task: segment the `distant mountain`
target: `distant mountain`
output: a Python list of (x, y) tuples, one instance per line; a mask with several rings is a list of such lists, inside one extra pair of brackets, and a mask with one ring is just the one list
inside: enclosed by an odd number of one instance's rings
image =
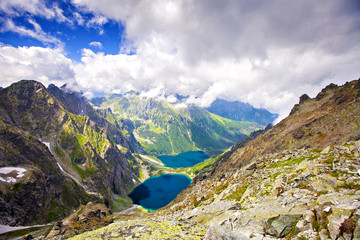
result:
[[(193, 105), (187, 107), (177, 104), (172, 104), (162, 99), (144, 97), (140, 95), (128, 93), (124, 97), (109, 95), (102, 99), (93, 99), (92, 102), (108, 121), (121, 126), (126, 125), (131, 129), (136, 138), (150, 155), (174, 154), (194, 150), (204, 150), (210, 154), (219, 153), (226, 149), (251, 132), (263, 127), (262, 125), (250, 122), (230, 120), (211, 113), (200, 107)], [(174, 97), (179, 101), (184, 97), (178, 95)]]
[[(47, 90), (40, 82), (22, 80), (0, 91), (0, 217), (0, 224), (27, 224), (44, 223), (60, 219), (68, 214), (79, 206), (90, 200), (102, 201), (112, 207), (114, 194), (126, 195), (134, 186), (139, 176), (139, 169), (132, 152), (143, 152), (142, 148), (130, 132), (118, 128), (99, 115), (79, 94), (68, 92), (51, 84)], [(26, 175), (22, 175), (16, 169), (24, 169)]]
[(270, 112), (265, 109), (259, 109), (255, 108), (249, 104), (237, 101), (231, 102), (221, 99), (216, 99), (211, 105), (211, 106), (205, 109), (210, 112), (216, 114), (220, 116), (234, 120), (241, 121), (245, 121), (256, 122), (263, 125), (267, 125), (273, 122), (278, 116), (278, 114), (274, 114)]

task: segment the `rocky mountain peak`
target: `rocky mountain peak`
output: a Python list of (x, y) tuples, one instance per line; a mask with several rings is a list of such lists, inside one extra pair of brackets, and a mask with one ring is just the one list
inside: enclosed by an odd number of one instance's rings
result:
[[(26, 169), (25, 177), (16, 183), (0, 181), (0, 200), (2, 207), (8, 208), (0, 213), (0, 224), (26, 224), (43, 223), (59, 219), (81, 204), (89, 200), (104, 201), (108, 206), (112, 206), (114, 194), (127, 194), (137, 180), (139, 172), (134, 157), (131, 153), (142, 148), (132, 135), (124, 136), (123, 132), (100, 115), (90, 106), (80, 94), (61, 90), (52, 84), (47, 90), (40, 82), (23, 80), (0, 91), (0, 167), (16, 167)], [(40, 204), (21, 206), (26, 200), (26, 194), (31, 194), (32, 202), (37, 202)], [(39, 212), (32, 217), (35, 210)]]

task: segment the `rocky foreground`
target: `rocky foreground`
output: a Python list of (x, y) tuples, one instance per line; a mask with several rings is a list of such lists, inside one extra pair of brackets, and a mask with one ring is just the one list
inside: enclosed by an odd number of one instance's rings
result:
[(200, 194), (195, 192), (186, 199), (195, 208), (187, 209), (175, 204), (170, 207), (150, 214), (134, 217), (130, 220), (121, 220), (103, 228), (74, 237), (74, 239), (140, 239), (282, 239), (360, 239), (360, 141), (352, 141), (343, 145), (331, 146), (321, 149), (303, 149), (263, 155), (255, 162), (238, 170), (234, 176), (217, 182), (207, 181), (202, 181), (202, 187), (212, 189), (213, 194), (206, 199), (196, 199)]

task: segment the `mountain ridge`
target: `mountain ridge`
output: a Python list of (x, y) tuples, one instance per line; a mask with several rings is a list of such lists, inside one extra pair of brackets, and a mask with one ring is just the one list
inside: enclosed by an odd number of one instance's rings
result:
[[(194, 105), (190, 105), (186, 107), (181, 107), (177, 104), (171, 104), (165, 100), (161, 100), (154, 98), (143, 97), (136, 94), (129, 94), (124, 97), (110, 95), (100, 101), (97, 98), (92, 100), (93, 104), (97, 104), (97, 108), (102, 115), (107, 117), (108, 120), (113, 123), (117, 122), (121, 125), (128, 125), (137, 139), (149, 154), (156, 156), (167, 154), (177, 154), (182, 152), (198, 150), (203, 150), (211, 154), (213, 152), (221, 152), (252, 131), (260, 128), (263, 126), (255, 123), (233, 121), (210, 113), (204, 109)], [(127, 123), (123, 122), (125, 118)], [(118, 122), (122, 119), (122, 123)]]
[(273, 122), (278, 116), (278, 114), (274, 114), (265, 109), (261, 109), (255, 108), (249, 104), (237, 101), (230, 102), (223, 99), (217, 99), (212, 102), (210, 106), (205, 109), (210, 112), (229, 119), (240, 121), (247, 121), (256, 122), (263, 125), (267, 125)]
[[(58, 198), (62, 196), (67, 197), (69, 190), (74, 195), (67, 198), (73, 198), (72, 204), (67, 204), (63, 201), (57, 201), (56, 194), (51, 193), (48, 200), (42, 199), (46, 196), (41, 193), (41, 188), (36, 188), (32, 190), (40, 204), (47, 202), (37, 209), (38, 213), (34, 214), (36, 205), (27, 207), (25, 212), (14, 211), (14, 215), (2, 215), (0, 219), (3, 224), (28, 224), (43, 223), (58, 219), (91, 199), (106, 203), (110, 208), (113, 204), (114, 194), (126, 195), (133, 187), (138, 180), (139, 174), (138, 162), (132, 154), (129, 145), (131, 136), (127, 140), (122, 132), (116, 129), (87, 105), (84, 105), (93, 116), (80, 116), (68, 111), (66, 106), (52, 94), (39, 82), (27, 80), (23, 80), (1, 90), (0, 95), (0, 123), (4, 146), (10, 141), (7, 137), (10, 133), (17, 135), (10, 151), (2, 146), (3, 157), (0, 162), (0, 167), (16, 166), (27, 168), (28, 175), (14, 184), (1, 182), (1, 201), (7, 204), (11, 203), (9, 209), (22, 209), (21, 205), (26, 199), (24, 194), (19, 200), (12, 202), (17, 199), (16, 190), (13, 195), (9, 190), (15, 187), (25, 194), (28, 186), (27, 181), (33, 182), (36, 176), (29, 175), (38, 169), (44, 177), (48, 168), (52, 170), (52, 174), (71, 183), (66, 191), (56, 191)], [(32, 146), (34, 141), (42, 147), (33, 148), (30, 152), (18, 147), (19, 141), (15, 140), (20, 138), (22, 144)], [(37, 154), (46, 156), (47, 161), (39, 162), (33, 156), (37, 150)], [(46, 176), (45, 181), (49, 184), (49, 189), (53, 189), (57, 182), (48, 181)], [(19, 161), (11, 163), (11, 156), (16, 156)], [(92, 198), (86, 197), (91, 191), (96, 193)], [(82, 102), (76, 102), (77, 106), (82, 106)], [(72, 107), (72, 112), (80, 108)], [(31, 215), (44, 217), (32, 218)], [(49, 88), (55, 91), (54, 85)], [(136, 145), (132, 149), (139, 149)], [(65, 187), (56, 187), (63, 190)], [(75, 95), (71, 100), (76, 100)], [(56, 95), (63, 93), (58, 91)]]

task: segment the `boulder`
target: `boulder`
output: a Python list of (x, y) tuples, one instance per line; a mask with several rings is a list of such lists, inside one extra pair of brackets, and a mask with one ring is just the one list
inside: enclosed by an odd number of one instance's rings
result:
[(315, 215), (313, 211), (308, 210), (304, 215), (304, 218), (297, 223), (296, 226), (296, 230), (300, 232), (310, 230), (312, 230), (312, 223), (315, 219)]
[(269, 234), (269, 235), (281, 238), (285, 236), (289, 233), (291, 229), (299, 220), (302, 216), (303, 215), (297, 214), (293, 215), (289, 214), (285, 214), (283, 215), (279, 215), (275, 217), (271, 218), (268, 219), (265, 224), (265, 230), (264, 228), (265, 233)]
[(204, 239), (207, 240), (250, 240), (246, 237), (239, 237), (236, 233), (232, 232), (226, 232), (226, 230), (222, 227), (217, 224), (212, 224), (209, 228), (206, 235)]
[(60, 239), (64, 239), (81, 233), (87, 231), (93, 230), (107, 225), (113, 222), (113, 219), (107, 216), (111, 213), (104, 204), (89, 202), (86, 206), (81, 206), (78, 210), (62, 221), (56, 223), (53, 228), (47, 236), (47, 239), (53, 239), (51, 238)]

